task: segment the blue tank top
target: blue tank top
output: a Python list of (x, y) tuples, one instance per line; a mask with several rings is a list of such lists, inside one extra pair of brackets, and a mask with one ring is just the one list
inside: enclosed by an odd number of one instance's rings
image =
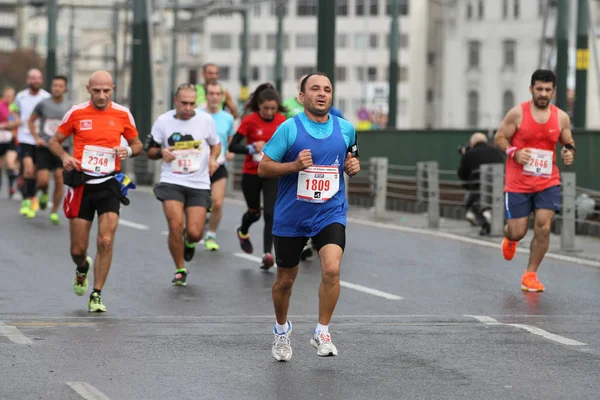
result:
[(323, 203), (314, 203), (297, 200), (298, 173), (287, 175), (280, 178), (279, 183), (279, 190), (275, 206), (274, 217), (273, 234), (285, 237), (296, 237), (300, 236), (313, 237), (328, 225), (335, 223), (346, 225), (346, 215), (348, 208), (345, 195), (345, 185), (343, 171), (347, 148), (337, 117), (329, 115), (333, 120), (333, 133), (326, 138), (318, 139), (313, 137), (308, 133), (298, 117), (293, 116), (297, 129), (297, 135), (294, 143), (287, 151), (281, 162), (292, 162), (296, 160), (300, 152), (305, 149), (311, 149), (313, 165), (318, 166), (337, 166), (339, 171), (339, 190), (332, 198)]

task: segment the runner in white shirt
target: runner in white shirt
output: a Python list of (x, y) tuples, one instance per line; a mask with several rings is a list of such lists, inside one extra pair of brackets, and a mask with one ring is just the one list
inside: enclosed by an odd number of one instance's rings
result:
[(32, 201), (36, 193), (35, 164), (36, 142), (34, 137), (31, 133), (28, 126), (29, 119), (37, 104), (43, 100), (51, 97), (50, 93), (42, 89), (43, 81), (43, 77), (41, 71), (37, 69), (30, 69), (27, 75), (27, 82), (28, 88), (16, 94), (14, 110), (17, 112), (22, 123), (18, 128), (17, 137), (19, 145), (19, 154), (21, 159), (23, 170), (23, 182), (22, 189), (23, 201), (21, 205), (20, 214), (30, 218), (35, 217), (35, 210), (33, 206)]
[(147, 157), (151, 159), (163, 159), (160, 182), (154, 187), (154, 195), (162, 202), (169, 229), (168, 246), (175, 263), (176, 271), (172, 283), (179, 286), (187, 284), (187, 271), (183, 261), (189, 261), (194, 257), (196, 243), (202, 239), (207, 212), (211, 205), (210, 177), (218, 168), (217, 160), (221, 152), (221, 146), (214, 121), (208, 113), (195, 110), (196, 90), (193, 84), (185, 84), (178, 87), (175, 96), (175, 109), (162, 114), (155, 122), (146, 144)]

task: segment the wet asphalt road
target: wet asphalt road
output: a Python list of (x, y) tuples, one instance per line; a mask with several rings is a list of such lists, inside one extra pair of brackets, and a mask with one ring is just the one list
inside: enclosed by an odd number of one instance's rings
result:
[[(18, 215), (18, 202), (0, 199), (0, 323), (0, 399), (315, 399), (515, 399), (530, 398), (569, 399), (595, 399), (600, 397), (600, 269), (546, 259), (539, 275), (548, 292), (540, 294), (520, 292), (520, 277), (528, 256), (519, 253), (511, 263), (505, 261), (496, 249), (354, 223), (348, 224), (348, 246), (342, 268), (342, 292), (330, 330), (341, 355), (334, 358), (319, 358), (308, 342), (317, 319), (317, 290), (320, 279), (318, 261), (303, 264), (294, 288), (291, 307), (293, 359), (288, 363), (277, 363), (270, 354), (274, 318), (270, 293), (275, 271), (261, 272), (257, 261), (242, 257), (234, 233), (243, 209), (238, 201), (228, 201), (219, 235), (220, 253), (199, 252), (189, 266), (188, 287), (171, 287), (173, 269), (164, 234), (166, 226), (159, 202), (150, 194), (139, 190), (131, 196), (132, 205), (123, 208), (111, 273), (102, 294), (108, 313), (88, 315), (86, 297), (77, 297), (71, 290), (73, 266), (68, 253), (68, 227), (65, 220), (59, 227), (49, 225), (46, 211), (29, 221)], [(261, 248), (261, 223), (251, 227), (255, 248)]]

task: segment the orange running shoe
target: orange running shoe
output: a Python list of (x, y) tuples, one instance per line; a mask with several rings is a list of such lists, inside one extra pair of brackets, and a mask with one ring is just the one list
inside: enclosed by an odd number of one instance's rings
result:
[(505, 237), (502, 243), (502, 252), (505, 259), (509, 261), (513, 259), (516, 252), (518, 241), (512, 241)]
[(544, 292), (544, 286), (537, 278), (536, 272), (525, 272), (522, 277), (522, 284), (521, 288), (523, 291), (534, 292)]

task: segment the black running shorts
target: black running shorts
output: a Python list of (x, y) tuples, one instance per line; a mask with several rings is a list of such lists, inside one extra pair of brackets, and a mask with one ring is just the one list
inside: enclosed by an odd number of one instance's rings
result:
[(224, 165), (220, 165), (213, 175), (210, 178), (211, 184), (218, 181), (218, 180), (225, 179), (228, 177), (228, 172), (225, 166)]
[[(287, 268), (292, 268), (299, 265), (301, 253), (309, 238), (304, 236), (298, 237), (285, 237), (274, 235), (274, 246), (276, 258), (276, 263), (278, 267)], [(322, 247), (328, 244), (336, 244), (344, 250), (346, 241), (345, 226), (339, 223), (329, 224), (311, 239), (318, 253)]]
[(190, 207), (203, 207), (209, 210), (212, 206), (211, 190), (189, 188), (182, 185), (167, 183), (159, 183), (154, 186), (154, 193), (157, 199), (161, 201), (170, 200), (174, 200), (183, 203), (185, 208)]

